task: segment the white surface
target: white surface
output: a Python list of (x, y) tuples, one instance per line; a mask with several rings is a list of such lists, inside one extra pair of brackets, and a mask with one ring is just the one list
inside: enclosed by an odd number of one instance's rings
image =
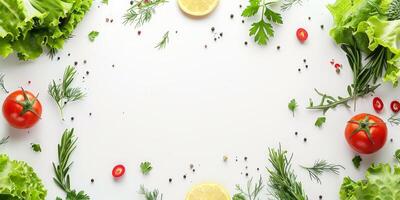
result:
[[(313, 90), (314, 86), (330, 94), (345, 95), (345, 85), (351, 82), (351, 73), (343, 53), (333, 42), (328, 34), (332, 19), (325, 6), (327, 1), (309, 0), (283, 14), (284, 24), (276, 28), (276, 35), (265, 48), (257, 46), (248, 35), (249, 22), (241, 23), (239, 4), (247, 5), (246, 1), (236, 1), (222, 0), (213, 14), (201, 20), (190, 19), (182, 14), (173, 0), (158, 9), (152, 21), (141, 28), (142, 34), (138, 36), (134, 26), (122, 26), (122, 16), (129, 5), (129, 1), (110, 1), (108, 6), (97, 1), (74, 33), (75, 37), (67, 42), (63, 51), (59, 53), (61, 61), (51, 60), (45, 55), (32, 62), (20, 62), (14, 57), (0, 61), (1, 71), (6, 74), (6, 85), (10, 91), (22, 86), (31, 91), (40, 93), (40, 99), (44, 107), (43, 118), (37, 126), (28, 131), (21, 131), (10, 128), (2, 118), (0, 122), (1, 135), (11, 134), (12, 138), (8, 144), (0, 147), (0, 152), (9, 154), (12, 159), (25, 160), (38, 172), (48, 190), (48, 200), (64, 195), (52, 181), (53, 174), (51, 162), (56, 160), (56, 147), (64, 129), (74, 127), (79, 138), (78, 146), (72, 157), (72, 187), (86, 190), (94, 200), (124, 199), (144, 199), (137, 194), (140, 183), (149, 188), (159, 188), (166, 200), (184, 199), (186, 193), (192, 185), (206, 181), (222, 183), (233, 195), (235, 184), (246, 184), (244, 173), (248, 171), (251, 176), (258, 177), (257, 166), (266, 178), (267, 148), (281, 146), (294, 154), (293, 165), (310, 199), (317, 199), (320, 194), (326, 199), (336, 199), (343, 176), (348, 175), (360, 179), (370, 162), (389, 162), (399, 143), (398, 128), (389, 126), (389, 138), (394, 138), (381, 151), (371, 156), (365, 156), (360, 171), (354, 168), (351, 161), (354, 155), (345, 142), (343, 132), (346, 121), (355, 113), (342, 107), (327, 113), (327, 121), (322, 129), (315, 128), (314, 122), (321, 113), (305, 110), (309, 97), (317, 99)], [(66, 108), (66, 121), (61, 121), (56, 105), (47, 93), (47, 86), (51, 80), (59, 78), (67, 65), (73, 65), (74, 60), (79, 62), (76, 85), (84, 87), (87, 92), (87, 98)], [(308, 174), (297, 165), (311, 165), (317, 158), (344, 165), (347, 169), (338, 176), (329, 174), (322, 177), (322, 185), (310, 181)], [(386, 120), (390, 115), (389, 102), (400, 95), (399, 91), (386, 84), (377, 91), (386, 104), (385, 112), (379, 116)], [(128, 169), (122, 180), (115, 182), (111, 176), (111, 168), (121, 162)], [(309, 40), (302, 46), (295, 37), (297, 27), (305, 27), (309, 32)], [(165, 50), (158, 50), (153, 48), (167, 30), (170, 30), (170, 42)], [(358, 101), (358, 112), (373, 112), (370, 97)], [(139, 164), (143, 161), (151, 161), (154, 167), (149, 176), (140, 175)], [(287, 104), (292, 97), (301, 104), (294, 117), (287, 108)], [(344, 65), (341, 75), (337, 75), (329, 62), (333, 58)], [(210, 29), (213, 25), (217, 32), (223, 32), (223, 38), (214, 43)], [(91, 30), (97, 30), (101, 33), (94, 43), (89, 42), (87, 35)], [(43, 153), (35, 153), (29, 148), (32, 142), (41, 144)], [(196, 172), (192, 173), (189, 168), (190, 163), (195, 165)], [(307, 59), (309, 69), (304, 69), (303, 58)], [(222, 161), (223, 154), (229, 157), (228, 164)], [(105, 23), (106, 17), (114, 19), (114, 23)], [(82, 81), (87, 70), (91, 73)], [(234, 20), (229, 17), (230, 13), (235, 15)], [(325, 24), (325, 30), (320, 29), (321, 24)], [(281, 45), (281, 51), (276, 50), (277, 45)], [(248, 156), (248, 162), (243, 161), (244, 156)], [(91, 178), (95, 178), (95, 184), (90, 183)], [(300, 65), (302, 69), (301, 74), (297, 70)], [(75, 117), (74, 121), (68, 120), (71, 116)], [(243, 41), (250, 41), (246, 47)], [(171, 176), (173, 183), (167, 183)], [(6, 97), (3, 92), (1, 101)], [(304, 143), (304, 136), (309, 140)]]

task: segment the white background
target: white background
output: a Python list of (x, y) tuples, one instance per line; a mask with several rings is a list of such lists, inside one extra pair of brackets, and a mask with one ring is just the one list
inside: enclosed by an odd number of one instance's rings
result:
[[(8, 154), (11, 158), (28, 162), (43, 180), (48, 192), (48, 200), (63, 195), (52, 180), (54, 174), (51, 163), (57, 159), (56, 147), (65, 128), (75, 128), (75, 133), (79, 137), (78, 146), (72, 157), (74, 163), (71, 170), (72, 188), (85, 190), (94, 200), (115, 200), (144, 199), (136, 193), (141, 183), (150, 188), (159, 188), (166, 200), (184, 199), (186, 193), (195, 184), (205, 182), (216, 182), (222, 184), (233, 194), (235, 184), (246, 184), (245, 172), (256, 178), (261, 174), (266, 177), (268, 147), (282, 147), (293, 153), (293, 167), (301, 180), (310, 199), (317, 199), (320, 194), (326, 199), (338, 199), (338, 192), (343, 177), (361, 178), (371, 162), (393, 162), (393, 154), (399, 143), (398, 127), (389, 126), (389, 137), (386, 146), (376, 154), (365, 156), (360, 171), (354, 168), (351, 161), (354, 155), (344, 140), (343, 131), (348, 119), (355, 114), (361, 112), (375, 113), (372, 108), (371, 97), (359, 99), (357, 112), (340, 107), (327, 113), (327, 121), (322, 128), (316, 128), (313, 123), (322, 113), (305, 110), (310, 96), (317, 100), (313, 87), (334, 95), (346, 95), (345, 86), (351, 82), (351, 73), (344, 55), (328, 34), (333, 19), (326, 8), (328, 1), (309, 0), (283, 14), (284, 24), (276, 28), (276, 36), (264, 47), (257, 46), (247, 34), (251, 21), (242, 24), (240, 14), (247, 1), (222, 0), (214, 13), (202, 19), (192, 19), (182, 14), (174, 0), (158, 8), (151, 22), (138, 29), (122, 24), (122, 16), (129, 5), (129, 1), (110, 0), (109, 6), (96, 1), (87, 15), (74, 32), (75, 37), (69, 40), (59, 54), (61, 61), (51, 60), (44, 55), (32, 62), (20, 62), (14, 56), (0, 61), (1, 71), (6, 74), (5, 82), (8, 90), (14, 90), (21, 86), (35, 93), (39, 91), (44, 110), (41, 121), (31, 130), (17, 130), (9, 127), (2, 116), (0, 122), (1, 136), (12, 135), (9, 143), (0, 147), (0, 152)], [(66, 120), (62, 121), (55, 104), (46, 91), (51, 80), (60, 78), (66, 66), (71, 65), (77, 60), (79, 74), (75, 83), (85, 89), (87, 97), (82, 101), (68, 105), (65, 111)], [(310, 181), (307, 173), (298, 165), (311, 165), (318, 158), (347, 167), (339, 176), (330, 174), (322, 176), (322, 185)], [(384, 111), (380, 116), (386, 120), (391, 114), (389, 107), (390, 101), (399, 97), (400, 92), (388, 83), (376, 92), (386, 102)], [(127, 169), (125, 176), (119, 181), (112, 180), (111, 172), (113, 165), (123, 163)], [(300, 27), (307, 28), (310, 37), (305, 44), (300, 44), (295, 37), (295, 30)], [(170, 42), (164, 50), (153, 48), (166, 31), (170, 31)], [(150, 161), (154, 168), (148, 176), (140, 175), (139, 164), (143, 161)], [(300, 106), (294, 118), (286, 106), (291, 98), (296, 98)], [(332, 58), (345, 65), (339, 76), (329, 63)], [(215, 43), (210, 29), (214, 26), (217, 32), (223, 32), (223, 37)], [(92, 29), (101, 32), (94, 42), (89, 41), (87, 35)], [(42, 153), (33, 153), (29, 143), (41, 143)], [(222, 162), (223, 154), (230, 158), (227, 163)], [(194, 164), (196, 172), (192, 174), (189, 164)], [(308, 69), (304, 68), (303, 58), (307, 59)], [(106, 23), (106, 18), (113, 19), (113, 23)], [(168, 183), (168, 178), (173, 178), (173, 183)], [(275, 50), (277, 45), (281, 46), (280, 51)], [(181, 177), (187, 173), (186, 181)], [(243, 41), (248, 41), (249, 45), (245, 46)], [(234, 19), (230, 19), (230, 14), (234, 14)], [(3, 92), (1, 100), (7, 96)], [(321, 23), (326, 27), (321, 30)], [(91, 177), (96, 181), (91, 184)], [(245, 155), (249, 161), (244, 162)]]

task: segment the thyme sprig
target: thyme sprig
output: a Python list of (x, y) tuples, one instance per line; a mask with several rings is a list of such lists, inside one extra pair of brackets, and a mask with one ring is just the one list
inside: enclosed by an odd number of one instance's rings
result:
[(132, 5), (127, 11), (125, 15), (123, 16), (124, 20), (123, 24), (135, 24), (135, 27), (139, 27), (143, 25), (145, 23), (150, 21), (151, 20), (156, 8), (161, 5), (168, 2), (167, 0), (136, 0)]
[(340, 173), (340, 169), (345, 169), (343, 166), (329, 163), (325, 160), (319, 160), (315, 161), (314, 165), (310, 167), (300, 166), (304, 169), (308, 171), (309, 175), (311, 180), (315, 180), (319, 183), (321, 184), (321, 181), (319, 176), (323, 174), (323, 173), (330, 172), (338, 175)]
[(73, 67), (69, 66), (65, 69), (63, 77), (62, 82), (57, 84), (54, 79), (49, 85), (48, 92), (52, 97), (57, 104), (58, 107), (60, 111), (62, 118), (63, 116), (63, 110), (66, 105), (70, 102), (72, 102), (83, 99), (85, 95), (85, 93), (78, 87), (72, 87), (72, 83), (74, 80), (76, 73), (76, 69)]
[(6, 144), (7, 143), (10, 136), (6, 136), (8, 137), (3, 137), (0, 141), (0, 145)]
[(8, 93), (10, 92), (6, 89), (4, 81), (5, 74), (4, 73), (0, 73), (0, 87), (7, 93)]
[(252, 178), (247, 182), (246, 187), (245, 189), (241, 189), (243, 188), (239, 186), (241, 185), (236, 185), (236, 190), (239, 192), (234, 196), (238, 197), (240, 196), (246, 198), (246, 200), (260, 200), (260, 198), (259, 196), (261, 192), (264, 188), (265, 187), (263, 181), (262, 177), (260, 175), (259, 181), (253, 184), (253, 178)]
[[(58, 162), (57, 166), (53, 161), (53, 166), (54, 172), (56, 176), (53, 179), (55, 182), (67, 195), (66, 199), (81, 200), (88, 200), (91, 198), (83, 191), (76, 192), (78, 191), (70, 189), (70, 178), (69, 171), (72, 164), (70, 157), (72, 153), (75, 149), (77, 140), (74, 135), (74, 129), (66, 129), (62, 135), (61, 142), (58, 146)], [(62, 200), (58, 196), (57, 200)]]
[(295, 4), (301, 5), (302, 4), (302, 0), (283, 0), (282, 2), (281, 9), (282, 11), (286, 11), (288, 10)]
[(169, 31), (167, 31), (163, 36), (161, 40), (155, 47), (155, 48), (160, 49), (161, 49), (165, 48), (169, 41)]
[[(150, 191), (143, 186), (145, 185), (141, 185), (139, 190), (139, 194), (144, 195), (145, 199), (148, 200), (159, 200), (157, 199), (162, 200), (163, 198), (163, 194), (159, 194), (161, 193), (157, 190), (159, 189), (155, 189), (152, 191)], [(159, 197), (161, 198), (158, 198)]]
[(282, 150), (280, 146), (277, 150), (273, 149), (269, 149), (269, 161), (272, 165), (273, 169), (268, 169), (269, 176), (268, 185), (270, 189), (269, 191), (272, 196), (276, 199), (283, 200), (309, 200), (302, 186), (301, 182), (297, 181), (297, 177), (291, 167), (292, 155), (288, 158), (287, 155), (287, 151)]

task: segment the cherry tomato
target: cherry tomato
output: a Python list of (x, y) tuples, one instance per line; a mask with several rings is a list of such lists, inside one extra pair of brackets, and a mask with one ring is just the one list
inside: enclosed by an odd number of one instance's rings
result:
[(348, 143), (352, 149), (359, 153), (365, 154), (369, 154), (373, 153), (377, 151), (383, 147), (386, 141), (387, 137), (387, 129), (386, 125), (383, 120), (376, 116), (364, 113), (362, 113), (353, 117), (349, 120), (345, 129), (345, 137)]
[(3, 106), (3, 115), (10, 125), (16, 128), (20, 129), (24, 129), (29, 128), (33, 126), (37, 123), (41, 116), (42, 112), (42, 108), (41, 104), (38, 100), (37, 97), (30, 92), (23, 89), (12, 92), (7, 97), (4, 101)]
[(375, 111), (379, 113), (379, 112), (383, 110), (384, 106), (384, 104), (382, 100), (378, 97), (375, 97), (373, 100), (373, 107)]
[(307, 40), (308, 36), (308, 32), (303, 28), (299, 28), (298, 30), (297, 28), (296, 35), (299, 41), (303, 43), (304, 42)]
[(113, 168), (112, 172), (112, 176), (116, 178), (123, 176), (125, 172), (125, 168), (124, 166), (120, 164), (121, 165), (117, 165)]
[(398, 113), (400, 110), (400, 102), (396, 100), (395, 100), (393, 101), (392, 101), (390, 105), (391, 109), (394, 113)]

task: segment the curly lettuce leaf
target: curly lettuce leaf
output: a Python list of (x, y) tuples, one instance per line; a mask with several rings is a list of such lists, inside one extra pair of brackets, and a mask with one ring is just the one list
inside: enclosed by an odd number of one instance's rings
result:
[(10, 160), (7, 155), (2, 154), (4, 155), (0, 155), (0, 199), (19, 200), (44, 200), (47, 194), (47, 191), (44, 187), (41, 180), (30, 166), (24, 162), (20, 161)]
[(389, 199), (400, 199), (400, 166), (394, 166), (392, 170), (390, 164), (380, 164), (374, 165), (373, 163), (367, 171), (365, 175), (365, 180), (361, 180), (357, 182), (354, 181), (348, 177), (344, 178), (340, 191), (340, 200), (353, 200), (382, 199), (380, 200)]

